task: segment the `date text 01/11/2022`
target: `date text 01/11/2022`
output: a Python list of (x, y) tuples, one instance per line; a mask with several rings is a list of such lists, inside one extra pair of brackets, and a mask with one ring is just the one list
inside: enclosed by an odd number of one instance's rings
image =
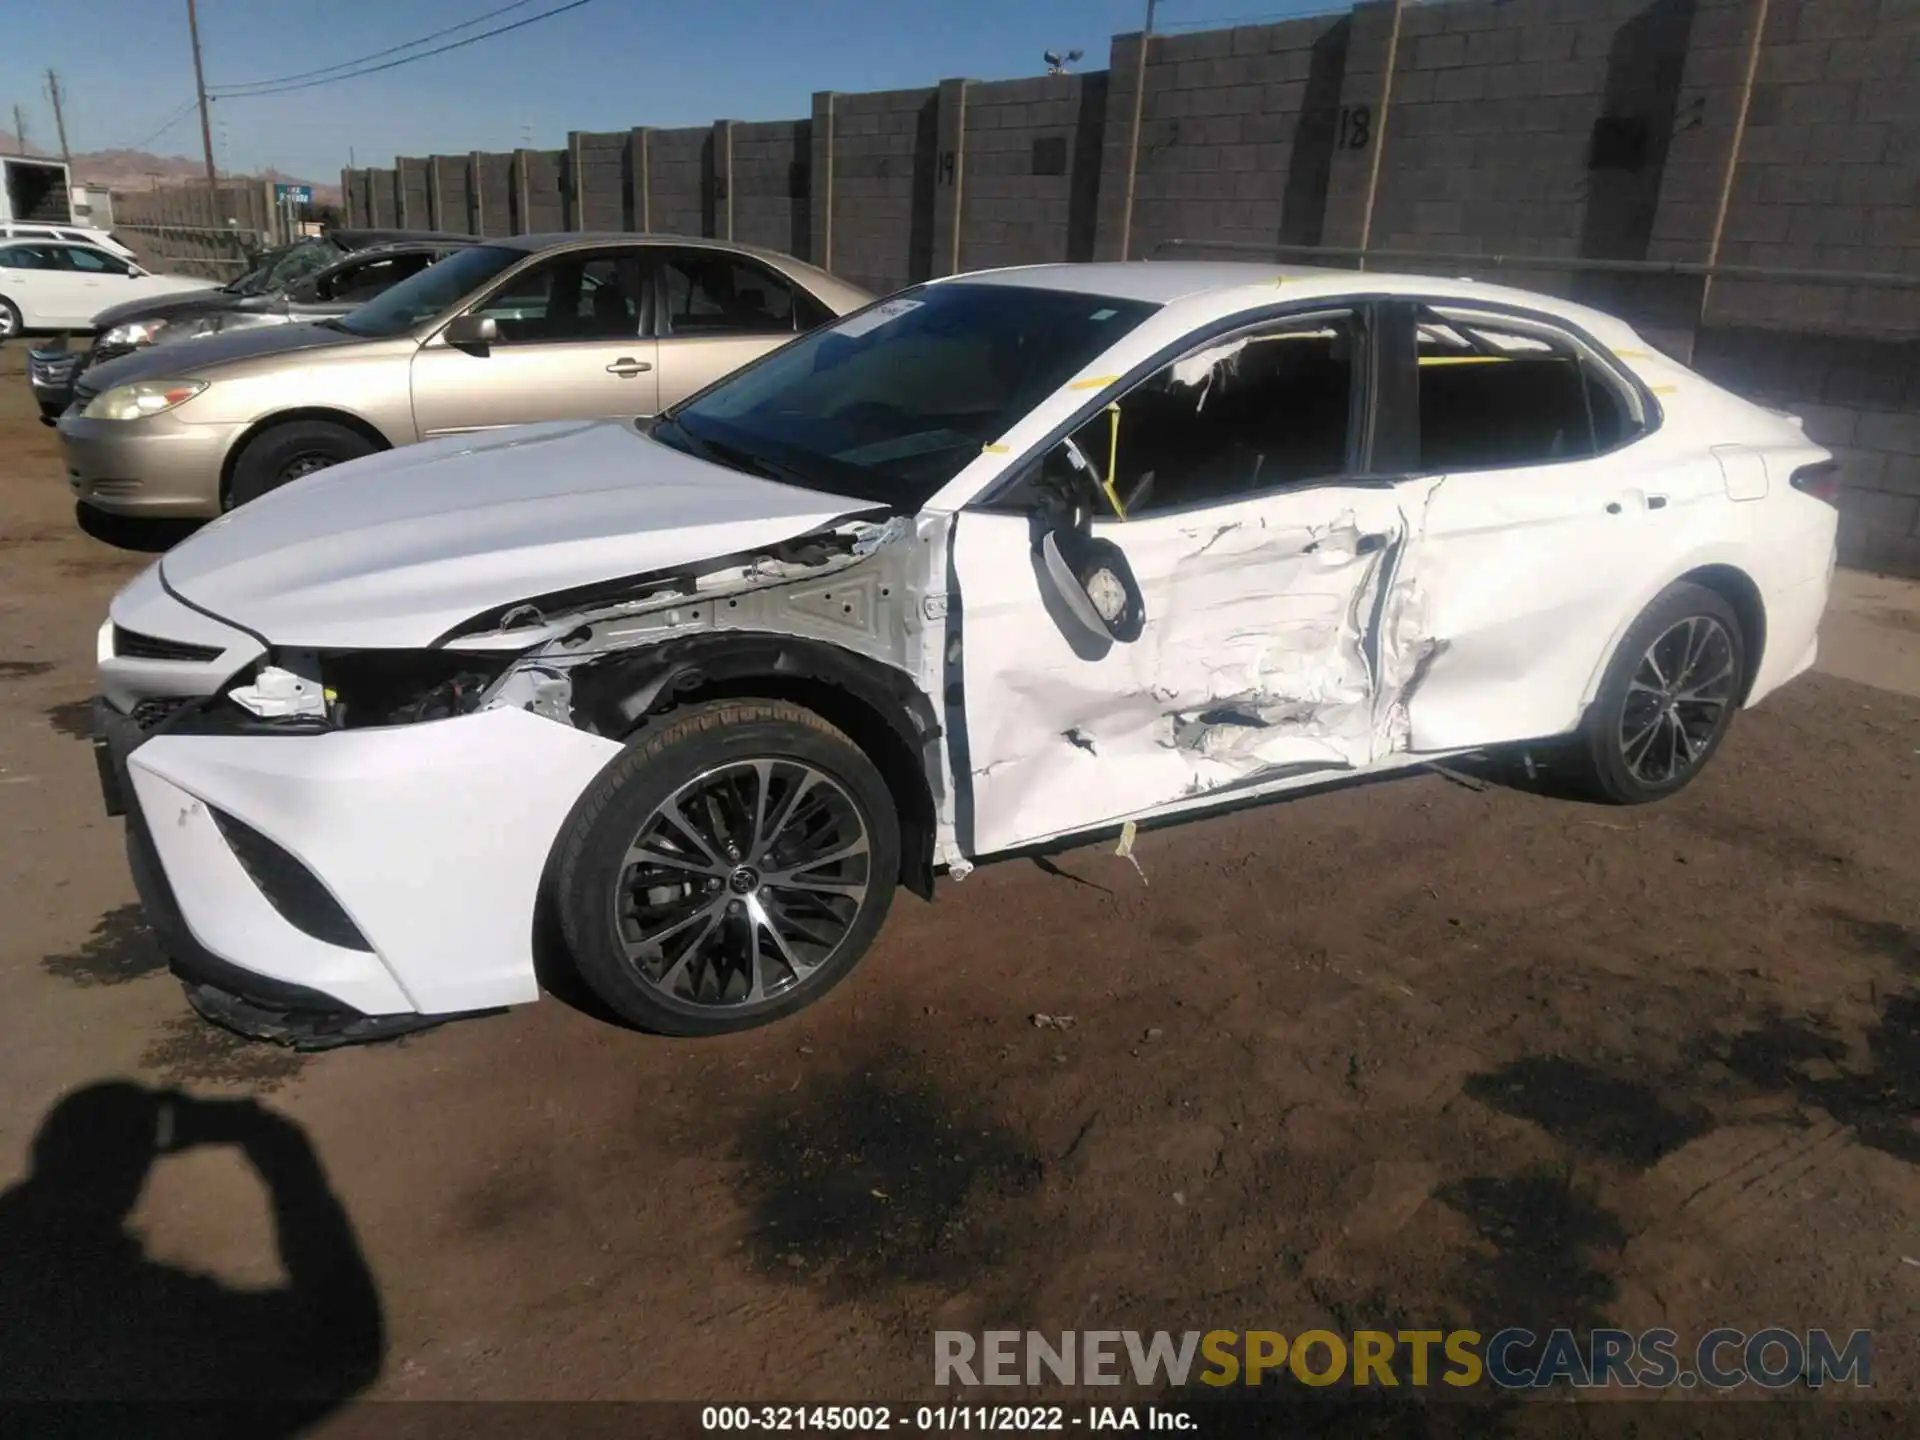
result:
[(791, 1431), (868, 1435), (897, 1431), (925, 1433), (972, 1432), (1024, 1435), (1070, 1431), (1147, 1431), (1174, 1433), (1195, 1431), (1195, 1420), (1185, 1412), (1157, 1406), (1090, 1406), (1083, 1409), (1056, 1405), (1012, 1406), (919, 1405), (914, 1407), (881, 1405), (837, 1406), (776, 1405), (772, 1406), (706, 1406), (700, 1415), (702, 1432)]

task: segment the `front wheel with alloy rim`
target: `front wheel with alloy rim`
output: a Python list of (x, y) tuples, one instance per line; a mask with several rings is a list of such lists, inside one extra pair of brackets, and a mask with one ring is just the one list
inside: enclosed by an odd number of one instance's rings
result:
[(553, 891), (562, 931), (584, 981), (605, 1004), (636, 1025), (671, 1035), (710, 1035), (751, 1028), (791, 1013), (817, 1000), (849, 972), (879, 933), (900, 871), (897, 810), (885, 782), (864, 752), (819, 715), (782, 701), (731, 700), (690, 707), (641, 733), (585, 795), (560, 836)]
[(1746, 640), (1737, 615), (1720, 593), (1689, 582), (1678, 582), (1664, 590), (1631, 625), (1610, 663), (1579, 739), (1578, 758), (1585, 786), (1599, 799), (1618, 804), (1645, 803), (1678, 792), (1697, 776), (1721, 744), (1741, 703), (1747, 670)]

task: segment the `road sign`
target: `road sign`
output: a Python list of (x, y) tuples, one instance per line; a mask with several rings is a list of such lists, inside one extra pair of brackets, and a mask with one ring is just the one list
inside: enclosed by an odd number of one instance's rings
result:
[(276, 200), (301, 205), (309, 205), (313, 203), (313, 190), (311, 185), (299, 184), (276, 184), (275, 189)]

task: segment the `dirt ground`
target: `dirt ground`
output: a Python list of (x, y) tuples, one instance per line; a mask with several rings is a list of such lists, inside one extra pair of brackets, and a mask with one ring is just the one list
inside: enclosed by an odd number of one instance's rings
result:
[[(1920, 699), (1920, 646), (1914, 586), (1849, 576), (1835, 608), (1840, 674), (1814, 674), (1741, 718), (1711, 772), (1670, 804), (1619, 812), (1438, 773), (1330, 792), (1142, 835), (1136, 869), (1101, 846), (985, 867), (929, 905), (902, 895), (876, 949), (849, 982), (798, 1020), (737, 1039), (681, 1043), (624, 1032), (555, 1000), (378, 1046), (306, 1057), (233, 1038), (192, 1017), (142, 922), (85, 737), (94, 633), (113, 590), (148, 562), (78, 530), (51, 431), (34, 425), (16, 350), (0, 364), (0, 1182), (21, 1186), (55, 1102), (111, 1079), (260, 1104), (197, 1121), (239, 1141), (150, 1160), (122, 1089), (49, 1128), (41, 1165), (69, 1191), (0, 1197), (0, 1318), (16, 1339), (51, 1315), (95, 1394), (196, 1384), (311, 1391), (317, 1417), (335, 1399), (907, 1399), (932, 1395), (932, 1331), (967, 1330), (1619, 1327), (1873, 1329), (1875, 1398), (1920, 1399), (1920, 805)], [(265, 1287), (343, 1270), (326, 1244), (358, 1245), (375, 1295), (339, 1290), (336, 1320), (284, 1319)], [(150, 1262), (38, 1238), (85, 1213), (115, 1232), (124, 1223)], [(204, 1276), (181, 1301), (155, 1271)], [(0, 1352), (0, 1397), (29, 1384)], [(275, 1232), (319, 1238), (277, 1260)]]

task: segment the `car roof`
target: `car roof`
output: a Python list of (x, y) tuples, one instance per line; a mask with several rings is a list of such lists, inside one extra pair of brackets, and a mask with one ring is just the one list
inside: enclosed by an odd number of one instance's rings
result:
[(480, 243), (481, 237), (461, 233), (424, 230), (340, 228), (324, 231), (324, 238), (330, 239), (348, 249), (357, 251), (384, 245), (411, 243), (452, 243), (471, 244)]
[(1441, 300), (1473, 301), (1540, 312), (1575, 325), (1606, 341), (1632, 340), (1632, 328), (1616, 317), (1560, 297), (1459, 277), (1236, 261), (1135, 261), (1037, 265), (959, 274), (932, 282), (982, 284), (1056, 290), (1191, 309), (1197, 322), (1287, 300), (1333, 299), (1360, 294), (1406, 294)]

